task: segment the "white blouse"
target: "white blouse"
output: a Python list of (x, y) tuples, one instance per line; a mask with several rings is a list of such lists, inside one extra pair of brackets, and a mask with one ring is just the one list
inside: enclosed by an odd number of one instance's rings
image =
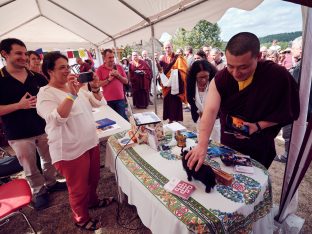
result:
[(57, 111), (58, 106), (63, 102), (67, 95), (67, 93), (48, 85), (41, 88), (37, 96), (37, 102), (36, 106), (38, 114), (47, 121), (45, 130), (48, 136), (49, 149), (53, 164), (54, 163), (63, 160), (67, 161), (76, 159), (88, 150), (96, 146), (99, 142), (96, 132), (96, 127), (92, 112), (92, 107), (98, 107), (105, 104), (105, 100), (98, 101), (91, 92), (89, 92), (81, 88), (69, 114), (68, 118), (62, 118)]

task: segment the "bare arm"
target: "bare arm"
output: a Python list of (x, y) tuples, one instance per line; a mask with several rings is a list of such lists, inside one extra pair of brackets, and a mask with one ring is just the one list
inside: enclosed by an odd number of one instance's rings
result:
[[(74, 101), (74, 99), (69, 97), (67, 97), (65, 98), (62, 103), (58, 106), (57, 111), (62, 118), (66, 118), (70, 115), (69, 114), (71, 111)], [(76, 79), (77, 79), (76, 75), (72, 74), (71, 73), (68, 77), (68, 81), (69, 93), (73, 95), (73, 96), (77, 96), (77, 94), (79, 90), (84, 84), (79, 83)]]
[(111, 81), (111, 80), (109, 77), (108, 79), (102, 80), (99, 81), (99, 85), (102, 86), (107, 86)]
[(124, 84), (128, 84), (128, 78), (126, 77), (124, 77), (119, 74), (118, 75), (116, 78), (120, 81), (120, 82)]
[(121, 76), (117, 70), (113, 70), (110, 72), (110, 76), (112, 76), (117, 79), (122, 83), (124, 84), (128, 84), (128, 79), (127, 77), (123, 77), (122, 74)]
[[(278, 124), (278, 123), (271, 122), (267, 121), (259, 121), (257, 122), (261, 129), (262, 130), (266, 128), (274, 126)], [(256, 123), (254, 123), (244, 122), (244, 125), (247, 125), (249, 128), (249, 133), (250, 135), (258, 131), (258, 127)], [(241, 137), (237, 137), (240, 138), (244, 138), (242, 135)]]
[(22, 109), (26, 109), (35, 108), (36, 106), (36, 96), (32, 96), (27, 92), (20, 100), (19, 102), (7, 105), (0, 105), (0, 116), (2, 116), (13, 112)]
[(208, 93), (206, 97), (204, 110), (200, 121), (199, 138), (198, 145), (187, 154), (186, 159), (188, 159), (188, 167), (191, 168), (198, 162), (195, 170), (198, 171), (205, 159), (209, 142), (210, 135), (213, 127), (220, 107), (221, 99), (220, 95), (217, 89), (215, 83), (214, 79), (210, 82)]

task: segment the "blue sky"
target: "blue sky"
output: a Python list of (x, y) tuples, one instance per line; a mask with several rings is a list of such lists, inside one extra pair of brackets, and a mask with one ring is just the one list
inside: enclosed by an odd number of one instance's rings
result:
[(296, 4), (291, 3), (279, 0), (264, 0), (258, 7), (251, 11), (246, 11), (238, 9), (230, 8), (225, 14), (218, 22), (221, 29), (221, 40), (227, 41), (234, 35), (239, 32), (246, 31), (254, 33), (259, 37), (278, 33), (300, 31), (302, 30), (302, 25), (301, 6)]

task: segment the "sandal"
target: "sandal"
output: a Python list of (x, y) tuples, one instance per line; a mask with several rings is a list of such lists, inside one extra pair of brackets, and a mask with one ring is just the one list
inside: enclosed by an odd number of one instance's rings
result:
[(88, 208), (92, 209), (103, 208), (108, 206), (117, 200), (113, 197), (108, 197), (106, 198), (100, 199), (97, 205), (95, 205)]
[(94, 231), (100, 228), (101, 227), (96, 226), (99, 224), (99, 220), (93, 219), (89, 219), (88, 221), (83, 224), (75, 223), (75, 225), (79, 228), (83, 229), (84, 230), (90, 231)]

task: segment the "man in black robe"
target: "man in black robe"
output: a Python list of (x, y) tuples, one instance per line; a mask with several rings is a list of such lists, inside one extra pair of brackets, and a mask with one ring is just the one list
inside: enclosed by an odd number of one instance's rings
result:
[[(261, 163), (268, 169), (276, 154), (274, 140), (281, 128), (297, 119), (299, 115), (299, 92), (297, 84), (285, 68), (278, 65), (270, 61), (261, 61), (260, 46), (258, 38), (252, 33), (243, 32), (236, 35), (231, 38), (226, 47), (227, 68), (225, 68), (217, 74), (210, 84), (206, 103), (201, 121), (199, 143), (187, 156), (188, 160), (188, 165), (191, 169), (198, 162), (195, 170), (199, 169), (205, 159), (210, 135), (217, 114), (220, 108), (221, 132), (221, 143), (251, 157)], [(249, 126), (249, 134), (248, 138), (239, 134), (227, 134), (225, 131), (227, 116), (240, 116), (244, 121), (244, 125)]]

